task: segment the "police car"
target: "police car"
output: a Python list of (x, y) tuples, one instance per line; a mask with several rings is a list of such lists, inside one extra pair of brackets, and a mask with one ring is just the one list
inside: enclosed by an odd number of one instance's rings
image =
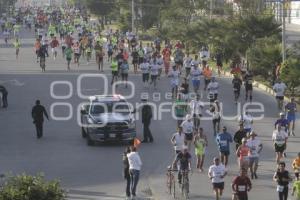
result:
[(86, 139), (89, 146), (93, 145), (98, 142), (108, 142), (112, 141), (117, 142), (127, 142), (131, 144), (136, 136), (136, 124), (134, 116), (135, 110), (126, 100), (122, 95), (97, 95), (89, 97), (89, 103), (86, 103), (81, 106), (81, 127), (82, 137)]

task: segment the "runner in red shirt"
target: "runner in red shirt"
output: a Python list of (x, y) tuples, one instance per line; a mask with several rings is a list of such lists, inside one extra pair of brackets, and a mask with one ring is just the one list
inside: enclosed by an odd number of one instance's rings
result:
[(240, 175), (234, 178), (233, 182), (232, 183), (232, 187), (233, 193), (232, 200), (248, 200), (248, 195), (247, 193), (251, 190), (252, 186), (251, 182), (247, 175), (247, 170), (243, 168), (243, 169), (240, 170)]

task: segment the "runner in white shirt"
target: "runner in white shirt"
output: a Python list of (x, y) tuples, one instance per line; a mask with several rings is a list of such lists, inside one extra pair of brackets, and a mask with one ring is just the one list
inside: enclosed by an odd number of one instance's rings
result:
[(157, 79), (159, 72), (159, 66), (154, 58), (151, 62), (150, 60), (150, 70), (151, 80), (150, 84), (152, 84), (153, 82), (154, 88), (154, 89), (158, 88), (156, 87), (157, 83)]
[(207, 89), (209, 93), (208, 99), (209, 99), (211, 103), (215, 101), (216, 99), (217, 101), (218, 95), (219, 84), (216, 80), (215, 76), (212, 76), (211, 80), (207, 87)]
[(276, 159), (277, 163), (279, 163), (283, 156), (283, 154), (286, 148), (287, 144), (288, 135), (286, 131), (280, 126), (282, 125), (278, 125), (276, 130), (273, 131), (272, 139), (274, 146), (274, 147), (276, 154)]
[(279, 111), (282, 111), (283, 107), (283, 103), (284, 99), (285, 91), (287, 87), (286, 84), (285, 84), (279, 79), (278, 79), (277, 83), (274, 84), (273, 89), (275, 93), (275, 95), (277, 102)]
[(191, 69), (191, 65), (193, 60), (189, 55), (188, 53), (187, 55), (184, 59), (184, 63), (185, 71), (186, 75), (185, 73), (185, 77), (188, 77), (190, 73)]
[(227, 174), (227, 171), (224, 165), (221, 163), (219, 158), (214, 158), (214, 164), (209, 167), (208, 174), (209, 179), (213, 180), (212, 181), (213, 189), (215, 193), (216, 197), (216, 200), (219, 200), (223, 193), (224, 187), (224, 178)]
[(246, 110), (244, 115), (239, 117), (239, 122), (242, 122), (244, 126), (244, 130), (248, 133), (250, 133), (252, 131), (253, 123), (253, 117), (249, 114), (248, 110), (247, 112)]
[(141, 66), (139, 66), (142, 72), (142, 80), (145, 88), (148, 84), (149, 79), (150, 65), (146, 60), (145, 58), (142, 63), (139, 65)]
[(193, 124), (191, 115), (187, 114), (189, 115), (186, 115), (186, 119), (184, 120), (180, 126), (182, 127), (183, 131), (183, 132), (185, 135), (185, 140), (186, 144), (188, 147), (189, 151), (191, 150), (191, 146), (193, 139), (194, 124)]
[(202, 112), (204, 105), (204, 104), (200, 99), (200, 95), (197, 95), (195, 100), (194, 98), (190, 103), (190, 109), (191, 115), (193, 118), (194, 127), (197, 132), (200, 127), (200, 119), (202, 116)]
[(180, 76), (180, 70), (179, 72), (178, 68), (176, 64), (175, 66), (173, 66), (171, 71), (169, 73), (168, 77), (172, 78), (171, 79), (171, 84), (172, 98), (175, 99), (176, 99), (177, 95), (179, 82)]
[(251, 131), (250, 136), (249, 134), (250, 139), (248, 139), (246, 144), (250, 149), (249, 162), (249, 166), (251, 174), (251, 179), (256, 178), (257, 178), (257, 174), (256, 174), (258, 167), (259, 159), (259, 155), (263, 148), (263, 146), (260, 140), (255, 137), (257, 136), (256, 133), (253, 131)]
[(174, 133), (171, 139), (171, 143), (174, 145), (175, 155), (176, 155), (180, 152), (182, 151), (182, 147), (184, 146), (185, 138), (185, 134), (183, 133), (183, 129), (182, 127), (178, 127), (178, 132)]
[(192, 68), (190, 74), (191, 77), (194, 90), (195, 93), (198, 94), (198, 91), (200, 87), (200, 79), (202, 74), (202, 70), (199, 68), (197, 64), (193, 63), (192, 64)]
[(163, 57), (159, 54), (158, 53), (156, 60), (158, 67), (158, 72), (159, 70), (158, 76), (158, 80), (160, 80), (160, 77), (162, 72), (163, 64), (164, 64)]

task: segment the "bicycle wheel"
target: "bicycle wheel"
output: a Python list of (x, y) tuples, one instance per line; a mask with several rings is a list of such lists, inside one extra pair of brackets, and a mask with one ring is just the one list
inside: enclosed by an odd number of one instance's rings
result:
[(167, 182), (166, 183), (167, 187), (167, 191), (170, 195), (172, 191), (171, 192), (172, 188), (171, 181), (171, 177), (170, 172), (167, 172)]

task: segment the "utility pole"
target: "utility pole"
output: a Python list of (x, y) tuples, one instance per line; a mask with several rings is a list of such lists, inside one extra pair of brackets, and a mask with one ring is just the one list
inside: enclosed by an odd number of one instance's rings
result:
[(213, 9), (213, 0), (210, 0), (210, 19), (212, 19)]
[(132, 6), (131, 4), (132, 10), (132, 27), (131, 25), (132, 30), (130, 31), (135, 32), (135, 13), (134, 4), (134, 0), (132, 0)]
[(284, 63), (286, 59), (286, 29), (285, 14), (285, 0), (282, 0), (281, 10), (282, 18), (282, 62)]

